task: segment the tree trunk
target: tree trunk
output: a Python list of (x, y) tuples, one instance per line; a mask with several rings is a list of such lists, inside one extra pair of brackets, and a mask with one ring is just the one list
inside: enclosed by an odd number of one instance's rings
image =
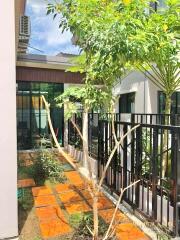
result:
[[(164, 178), (167, 170), (168, 160), (167, 144), (168, 140), (168, 130), (164, 130), (164, 135), (162, 145), (163, 143), (163, 149), (162, 166), (162, 178)], [(171, 112), (171, 96), (167, 94), (166, 95), (165, 110), (165, 114), (170, 114)], [(165, 116), (165, 125), (169, 125), (170, 124), (170, 120), (171, 118), (167, 116)]]
[[(165, 114), (170, 114), (171, 112), (171, 96), (170, 95), (166, 95), (165, 106)], [(169, 118), (166, 118), (165, 123), (167, 126), (169, 123)]]
[(92, 185), (93, 199), (92, 197), (93, 205), (93, 217), (94, 223), (93, 236), (93, 240), (98, 240), (98, 202), (98, 195), (97, 193), (95, 180), (93, 177), (93, 171), (91, 163), (89, 159), (88, 139), (88, 108), (86, 108), (84, 109), (83, 118), (83, 167), (86, 169), (88, 169), (89, 178), (91, 179)]

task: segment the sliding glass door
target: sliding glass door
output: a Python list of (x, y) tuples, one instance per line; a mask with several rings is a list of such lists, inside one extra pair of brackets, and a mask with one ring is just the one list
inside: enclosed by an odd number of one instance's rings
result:
[(18, 82), (17, 85), (17, 135), (18, 149), (28, 149), (37, 148), (43, 143), (47, 143), (48, 146), (51, 142), (51, 136), (49, 130), (46, 111), (40, 95), (44, 95), (47, 100), (51, 105), (51, 109), (50, 109), (53, 126), (59, 142), (63, 145), (63, 126), (64, 116), (63, 109), (56, 108), (54, 98), (64, 92), (64, 84), (44, 83)]

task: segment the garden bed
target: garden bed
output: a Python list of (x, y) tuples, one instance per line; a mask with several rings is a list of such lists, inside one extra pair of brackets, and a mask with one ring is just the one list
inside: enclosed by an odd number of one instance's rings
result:
[[(41, 240), (45, 239), (58, 240), (90, 240), (92, 238), (87, 226), (91, 229), (93, 228), (92, 211), (92, 199), (87, 189), (86, 181), (75, 171), (74, 171), (60, 158), (62, 160), (60, 163), (62, 171), (60, 181), (53, 179), (55, 178), (43, 178), (43, 181), (36, 181), (36, 187), (24, 189), (23, 197), (19, 199), (19, 228), (20, 240)], [(111, 238), (109, 238), (114, 240), (119, 239), (127, 240), (131, 239), (144, 240), (150, 239), (138, 228), (122, 213), (119, 210), (115, 221), (116, 235)], [(109, 224), (115, 208), (114, 204), (110, 200), (106, 198), (104, 194), (100, 192), (98, 204), (100, 225), (99, 230), (102, 237)], [(21, 166), (19, 170), (20, 177), (25, 176), (30, 178), (33, 171), (29, 171), (36, 161), (34, 158), (32, 166), (23, 166), (23, 170), (21, 173)], [(58, 154), (54, 154), (56, 159)]]

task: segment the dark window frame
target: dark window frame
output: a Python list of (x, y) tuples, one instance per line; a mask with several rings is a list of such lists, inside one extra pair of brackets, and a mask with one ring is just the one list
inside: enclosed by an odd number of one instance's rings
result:
[[(180, 92), (178, 91), (177, 91), (173, 93), (171, 100), (172, 101), (171, 104), (171, 113), (174, 114), (180, 114)], [(159, 113), (164, 113), (165, 111), (165, 93), (164, 95), (163, 91), (158, 91), (157, 96), (158, 112)]]
[[(131, 92), (129, 93), (121, 94), (119, 100), (119, 113), (134, 113), (135, 109), (132, 109), (132, 105), (131, 107), (132, 101), (135, 107), (135, 98), (136, 92)], [(133, 101), (130, 100), (133, 98)]]

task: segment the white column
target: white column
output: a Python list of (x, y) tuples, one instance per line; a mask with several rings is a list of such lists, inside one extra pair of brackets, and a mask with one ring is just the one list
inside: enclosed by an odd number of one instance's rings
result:
[(0, 27), (1, 31), (0, 42), (0, 112), (0, 179), (0, 239), (17, 237), (18, 233), (17, 202), (17, 165), (16, 130), (16, 86), (15, 63), (15, 27), (14, 0), (6, 0), (4, 1), (0, 1)]

